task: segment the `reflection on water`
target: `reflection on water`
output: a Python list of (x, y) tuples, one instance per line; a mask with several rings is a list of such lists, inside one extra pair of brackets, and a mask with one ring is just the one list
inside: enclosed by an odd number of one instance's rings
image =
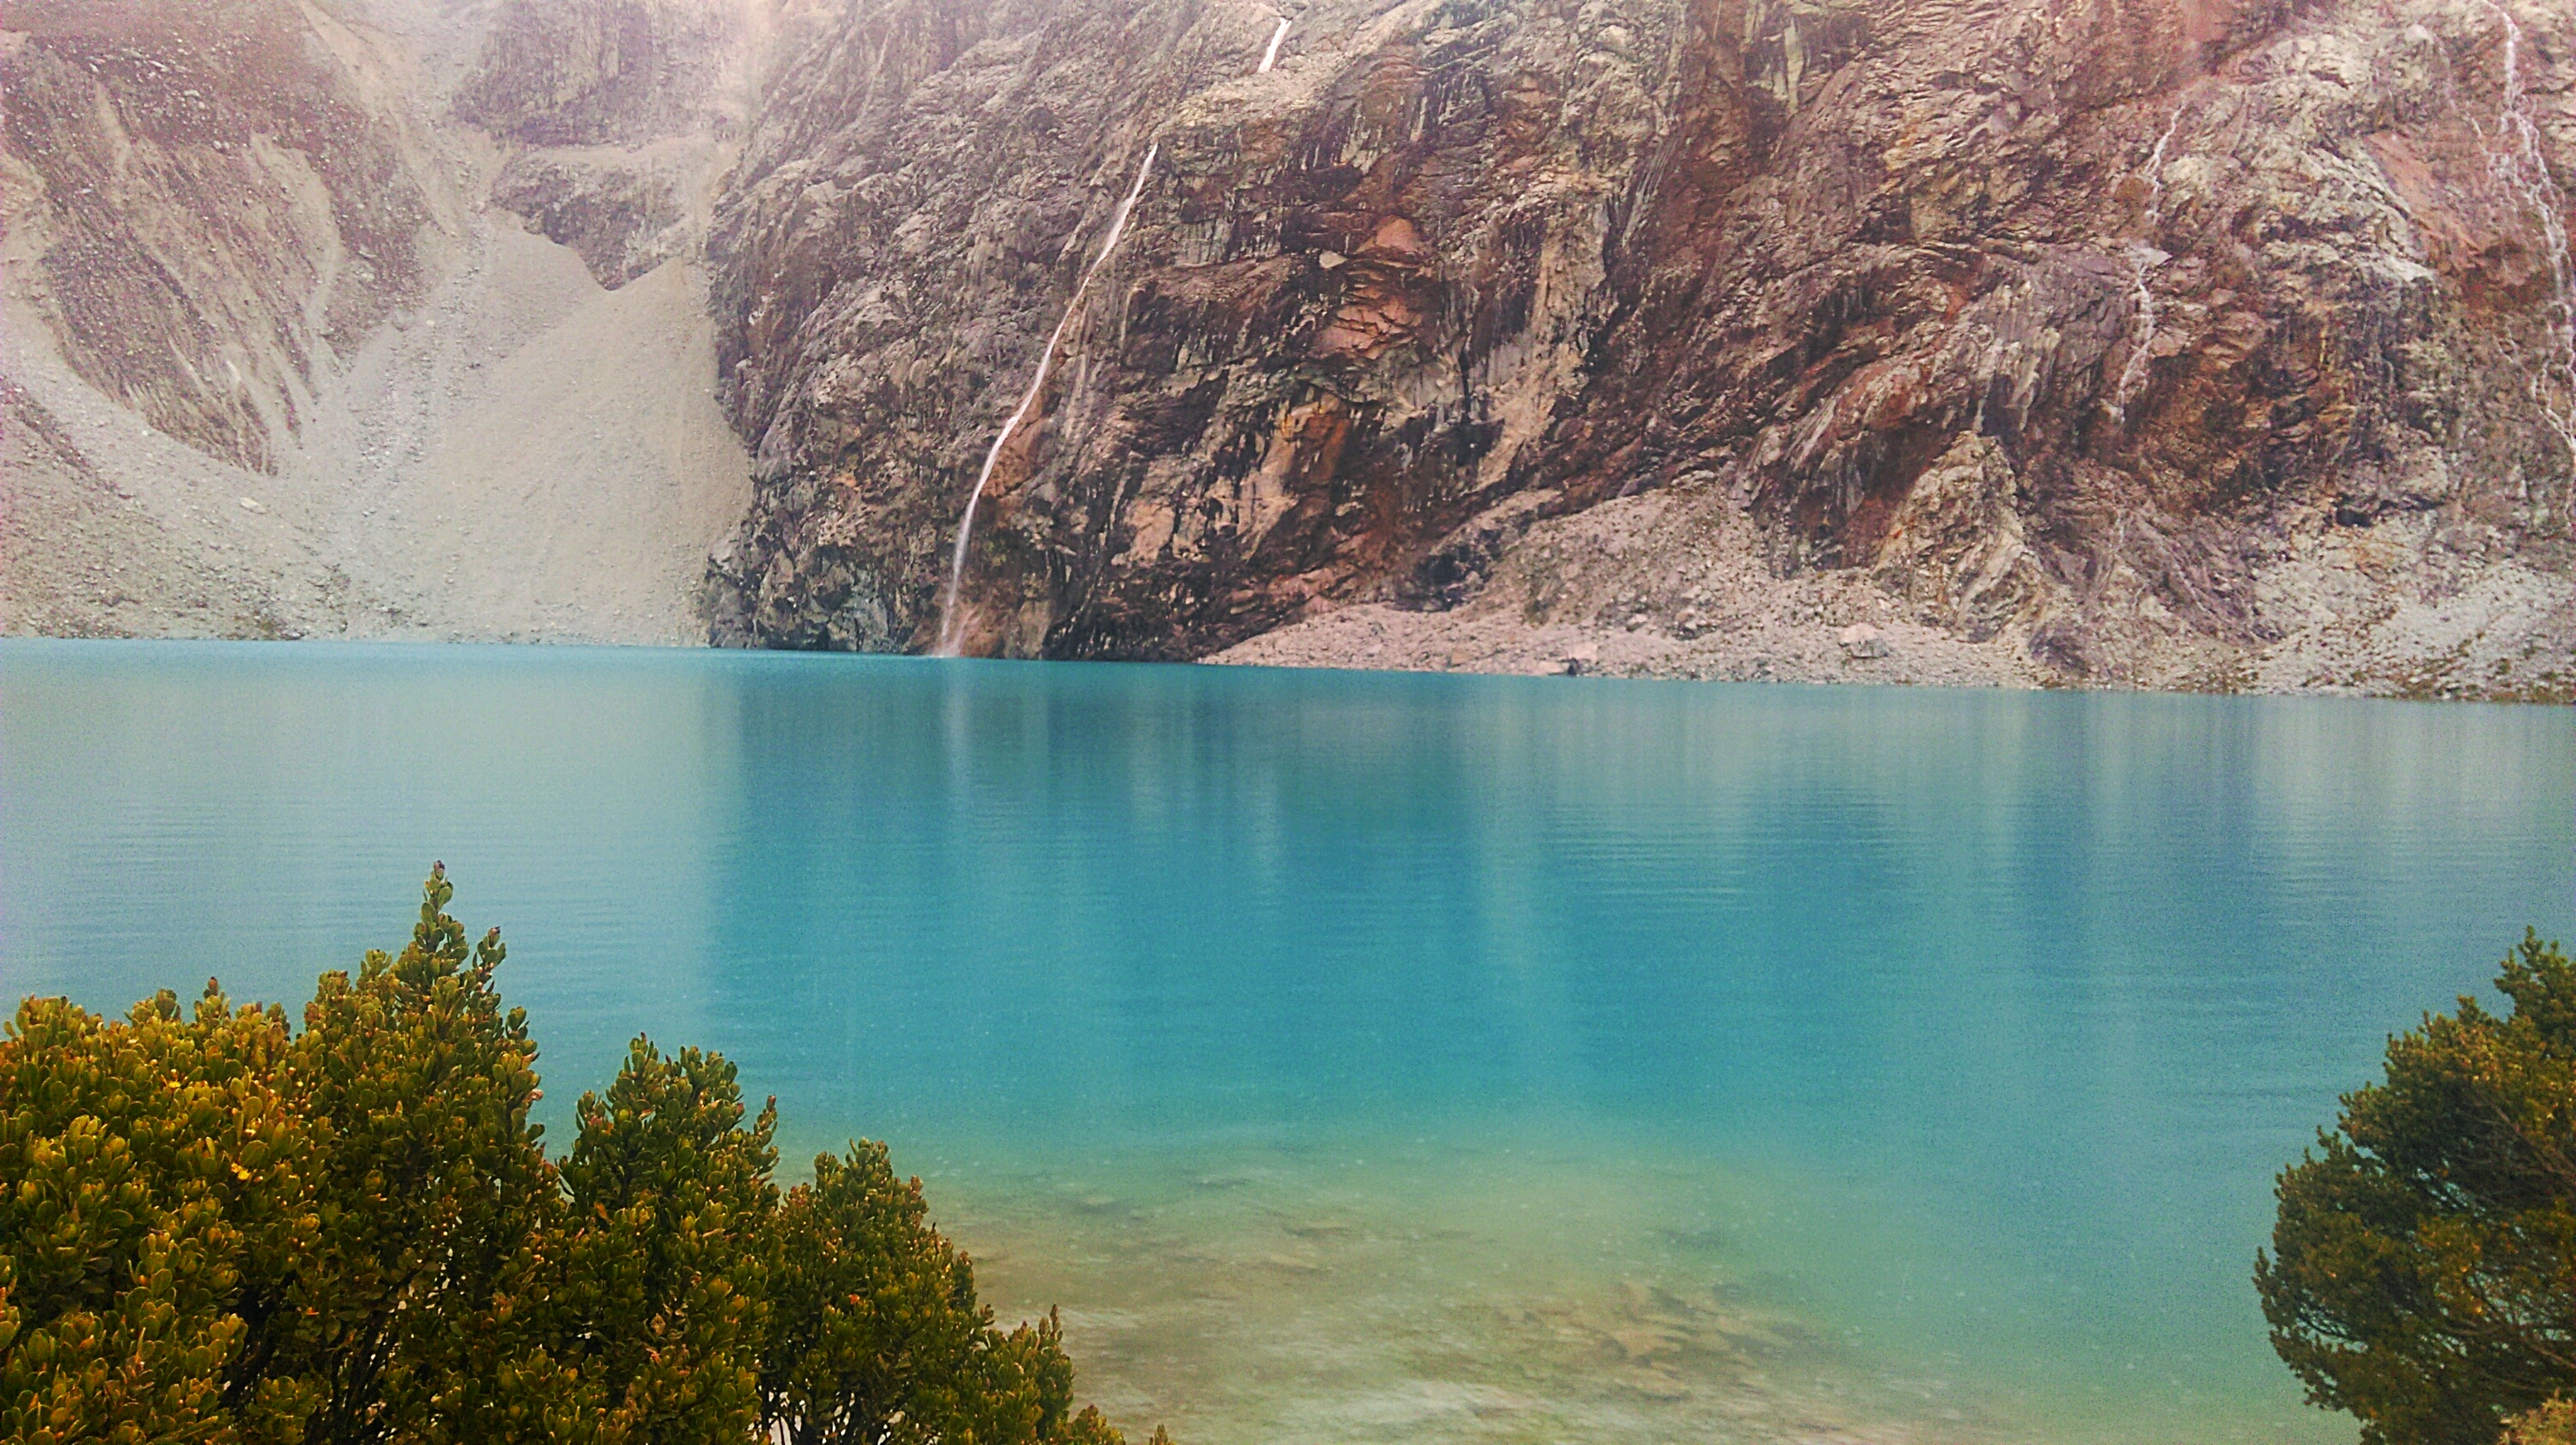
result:
[(2270, 1181), (2399, 1027), (2482, 981), (2525, 921), (2565, 934), (2576, 917), (2576, 715), (2561, 709), (1311, 674), (669, 653), (0, 645), (0, 984), (108, 1005), (217, 971), (237, 993), (300, 998), (315, 971), (400, 937), (427, 858), (448, 861), (468, 926), (502, 922), (513, 945), (504, 985), (535, 1017), (559, 1124), (636, 1031), (723, 1048), (783, 1107), (793, 1156), (858, 1133), (890, 1139), (1010, 1304), (1064, 1302), (1087, 1382), (1124, 1420), (1170, 1419), (1196, 1442), (1450, 1438), (2349, 1439), (2271, 1361), (2245, 1275), (2268, 1222)]

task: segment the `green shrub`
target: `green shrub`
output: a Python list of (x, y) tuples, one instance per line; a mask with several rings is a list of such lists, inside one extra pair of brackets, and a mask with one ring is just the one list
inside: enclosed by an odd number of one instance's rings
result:
[(976, 1298), (970, 1262), (928, 1223), (920, 1181), (897, 1179), (882, 1144), (858, 1143), (845, 1158), (817, 1157), (814, 1182), (791, 1189), (773, 1225), (772, 1323), (762, 1358), (762, 1434), (798, 1445), (920, 1445), (953, 1440), (1113, 1442), (1119, 1438), (1092, 1409), (1071, 1415), (1072, 1369), (1061, 1348), (1056, 1318), (1001, 1333)]
[(776, 1205), (773, 1101), (747, 1131), (734, 1068), (720, 1056), (686, 1048), (669, 1060), (639, 1038), (606, 1097), (586, 1093), (578, 1103), (579, 1138), (563, 1168), (573, 1226), (557, 1274), (564, 1359), (609, 1391), (611, 1418), (630, 1440), (660, 1442), (739, 1441), (751, 1434), (758, 1414), (757, 1381), (764, 1312), (761, 1246)]
[(2388, 1045), (2386, 1079), (2345, 1096), (2339, 1128), (2280, 1177), (2272, 1252), (2257, 1257), (2255, 1277), (2276, 1350), (2305, 1383), (2312, 1402), (2357, 1416), (2365, 1445), (2491, 1445), (2507, 1422), (2576, 1387), (2576, 971), (2558, 948), (2530, 934), (2503, 963), (2497, 985), (2513, 1008), (2500, 1018), (2463, 996), (2456, 1016), (2434, 1016)]
[(762, 1440), (1114, 1445), (1121, 1438), (1093, 1411), (1072, 1414), (1072, 1374), (1054, 1319), (1004, 1332), (976, 1300), (969, 1262), (929, 1225), (918, 1180), (897, 1181), (881, 1145), (860, 1143), (782, 1197), (773, 1182), (775, 1101), (748, 1125), (733, 1066), (695, 1048), (667, 1057), (640, 1038), (608, 1091), (581, 1097), (573, 1149), (556, 1165), (530, 1119), (539, 1084), (523, 1011), (503, 1008), (492, 979), (505, 954), (496, 929), (469, 950), (442, 867), (433, 871), (410, 946), (323, 977), (298, 1033), (278, 1007), (234, 1009), (212, 981), (189, 1017), (167, 990), (114, 1023), (55, 999), (25, 999), (0, 1046), (0, 1436), (29, 1444), (202, 1445), (565, 1442), (666, 1445)]
[(188, 1021), (167, 991), (115, 1025), (55, 1000), (27, 1000), (0, 1049), (0, 1435), (33, 1445), (196, 1438), (258, 1437), (309, 1407), (303, 1394), (253, 1385), (241, 1371), (256, 1329), (277, 1312), (275, 1284), (319, 1232), (309, 1184), (310, 1132), (277, 1087), (288, 1034), (281, 1014), (231, 1010), (212, 989)]
[(2557, 1399), (2509, 1421), (2502, 1437), (2505, 1445), (2576, 1445), (2576, 1403), (2565, 1399)]

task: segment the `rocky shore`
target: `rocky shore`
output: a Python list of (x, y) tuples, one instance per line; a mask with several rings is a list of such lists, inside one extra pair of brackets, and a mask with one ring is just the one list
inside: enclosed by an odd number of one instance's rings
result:
[(2038, 658), (2024, 639), (2004, 633), (1978, 638), (1924, 619), (1885, 579), (1854, 570), (1815, 570), (1783, 578), (1771, 570), (1754, 526), (1726, 500), (1681, 489), (1613, 502), (1539, 529), (1471, 602), (1439, 612), (1372, 602), (1316, 609), (1305, 619), (1211, 655), (1224, 664), (1712, 680), (2023, 687), (2106, 686), (2201, 692), (2302, 692), (2561, 703), (2576, 701), (2576, 619), (2562, 579), (2525, 567), (2487, 567), (2448, 577), (2428, 574), (2421, 547), (2393, 529), (2353, 536), (2322, 528), (2262, 578), (2256, 601), (2282, 637), (2264, 646), (2234, 646), (2173, 628), (2081, 679)]

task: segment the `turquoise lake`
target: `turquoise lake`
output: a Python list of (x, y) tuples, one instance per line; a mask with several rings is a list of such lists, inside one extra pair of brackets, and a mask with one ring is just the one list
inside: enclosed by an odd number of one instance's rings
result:
[(2306, 1407), (2269, 1350), (2247, 1276), (2269, 1227), (2272, 1177), (2376, 1068), (2385, 1037), (2486, 983), (2525, 924), (2576, 936), (2576, 710), (2349, 701), (1809, 688), (608, 650), (0, 643), (0, 987), (117, 1010), (160, 985), (301, 1002), (318, 972), (404, 939), (428, 862), (445, 859), (469, 930), (505, 929), (504, 991), (533, 1015), (555, 1134), (637, 1034), (723, 1049), (780, 1108), (787, 1168), (854, 1135), (888, 1139), (1007, 1315), (1062, 1305), (1085, 1396), (1132, 1429), (1167, 1421), (1184, 1445), (1357, 1441), (2350, 1441), (2349, 1424)]

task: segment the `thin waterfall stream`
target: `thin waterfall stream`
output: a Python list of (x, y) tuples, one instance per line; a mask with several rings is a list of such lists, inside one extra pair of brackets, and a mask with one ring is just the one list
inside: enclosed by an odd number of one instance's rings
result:
[(2143, 173), (2151, 191), (2142, 234), (2129, 248), (2133, 267), (2133, 287), (2138, 331), (2116, 385), (2113, 409), (2115, 420), (2124, 425), (2127, 405), (2145, 378), (2158, 322), (2156, 303), (2150, 279), (2152, 270), (2170, 257), (2152, 242), (2159, 225), (2164, 201), (2163, 175), (2166, 153), (2184, 113), (2179, 105), (2155, 144)]
[(948, 583), (942, 598), (940, 634), (935, 656), (957, 657), (962, 639), (962, 622), (956, 611), (964, 564), (977, 508), (1002, 449), (1038, 401), (1063, 334), (1082, 303), (1092, 280), (1108, 261), (1121, 238), (1132, 207), (1140, 195), (1158, 153), (1158, 144), (1150, 144), (1129, 191), (1116, 210), (1101, 251), (1084, 272), (1047, 342), (1030, 385), (989, 448), (956, 535)]
[[(933, 655), (943, 657), (960, 656), (964, 624), (958, 606), (965, 563), (976, 514), (1002, 450), (1033, 409), (1041, 395), (1062, 338), (1083, 303), (1092, 282), (1114, 253), (1159, 152), (1159, 142), (1150, 144), (1129, 191), (1116, 209), (1101, 249), (1083, 273), (1047, 341), (1031, 383), (987, 450), (954, 540), (949, 575), (941, 597), (939, 637)], [(1282, 16), (1255, 73), (1268, 73), (1272, 68), (1291, 21)]]
[[(2503, 146), (2489, 155), (2490, 174), (2520, 202), (2537, 214), (2552, 279), (2552, 299), (2557, 315), (2551, 330), (2556, 354), (2532, 378), (2534, 397), (2573, 459), (2576, 455), (2576, 267), (2571, 266), (2569, 237), (2565, 222), (2566, 196), (2547, 166), (2520, 71), (2521, 29), (2504, 4), (2488, 1), (2504, 24), (2503, 91), (2499, 124)], [(2553, 405), (2547, 393), (2554, 379), (2568, 392), (2565, 407)]]

